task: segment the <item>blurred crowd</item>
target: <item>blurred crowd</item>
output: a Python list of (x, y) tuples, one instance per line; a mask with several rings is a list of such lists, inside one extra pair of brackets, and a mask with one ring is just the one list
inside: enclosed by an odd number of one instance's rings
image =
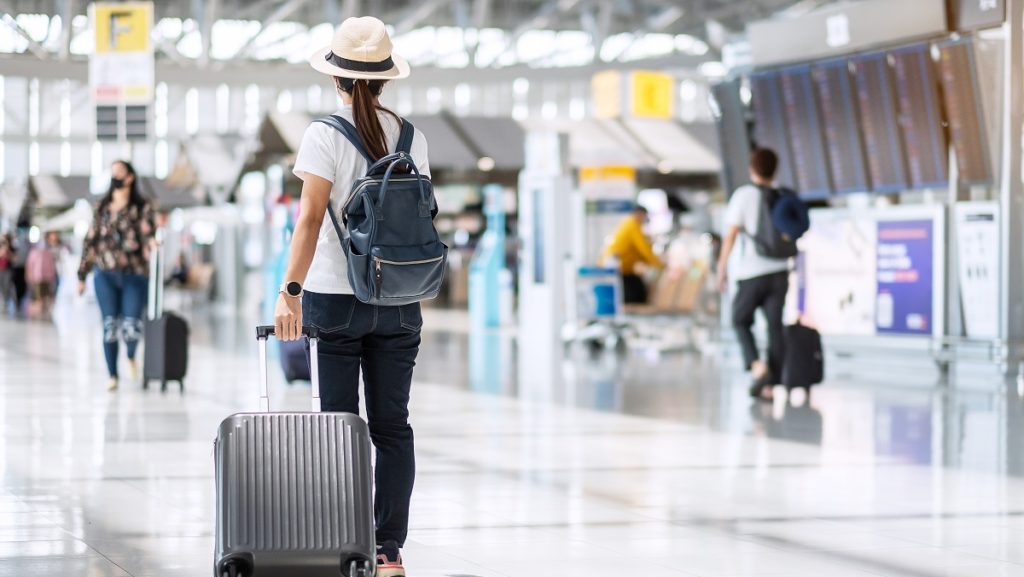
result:
[(8, 233), (0, 235), (0, 314), (21, 318), (50, 319), (58, 288), (62, 280), (61, 272), (70, 252), (57, 231), (50, 231), (35, 242), (30, 241), (28, 233), (15, 235)]

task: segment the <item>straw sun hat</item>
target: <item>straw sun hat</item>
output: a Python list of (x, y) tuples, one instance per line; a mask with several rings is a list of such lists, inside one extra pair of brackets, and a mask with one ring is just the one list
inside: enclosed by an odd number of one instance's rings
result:
[(319, 72), (329, 75), (353, 79), (378, 80), (389, 80), (405, 78), (409, 75), (410, 71), (407, 61), (392, 52), (392, 43), (383, 22), (373, 17), (347, 18), (337, 29), (330, 45), (317, 51), (311, 56), (309, 61), (312, 67)]

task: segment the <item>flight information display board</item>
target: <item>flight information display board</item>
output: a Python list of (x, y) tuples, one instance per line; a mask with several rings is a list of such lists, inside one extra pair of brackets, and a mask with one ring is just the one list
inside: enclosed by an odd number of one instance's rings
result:
[(905, 143), (911, 187), (916, 189), (946, 187), (948, 183), (948, 148), (942, 121), (941, 104), (939, 98), (936, 68), (932, 59), (930, 45), (925, 44), (903, 48), (892, 51), (893, 65), (899, 112), (899, 124)]
[(848, 61), (844, 59), (825, 62), (815, 66), (812, 73), (818, 98), (827, 146), (827, 153), (834, 191), (840, 194), (866, 192), (870, 190), (858, 112)]
[(887, 57), (884, 53), (872, 53), (851, 58), (851, 65), (854, 75), (858, 107), (870, 181), (872, 191), (878, 193), (895, 193), (907, 189), (908, 178), (901, 133), (899, 129), (895, 95), (892, 86), (892, 76)]
[(944, 105), (949, 124), (950, 137), (956, 154), (958, 170), (958, 182), (967, 185), (987, 185), (992, 183), (993, 177), (988, 144), (986, 137), (972, 44), (969, 39), (940, 44), (939, 76), (942, 84)]
[(754, 114), (754, 138), (757, 146), (774, 150), (778, 155), (780, 161), (776, 179), (781, 186), (797, 187), (791, 167), (790, 137), (785, 121), (784, 108), (778, 72), (761, 72), (750, 75), (750, 84), (752, 103)]
[(785, 115), (788, 127), (796, 184), (801, 197), (811, 199), (827, 198), (831, 193), (832, 188), (821, 120), (817, 105), (809, 66), (799, 66), (780, 71), (780, 79)]

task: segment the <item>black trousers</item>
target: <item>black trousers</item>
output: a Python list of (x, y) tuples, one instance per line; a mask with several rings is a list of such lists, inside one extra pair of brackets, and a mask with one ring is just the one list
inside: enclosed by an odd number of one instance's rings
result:
[(320, 329), (318, 352), (322, 411), (359, 413), (359, 377), (362, 370), (367, 419), (372, 442), (376, 450), (375, 495), (376, 543), (393, 540), (401, 547), (405, 542), (408, 530), (410, 502), (415, 478), (414, 438), (408, 408), (413, 371), (421, 339), (422, 316), (419, 303), (402, 306), (371, 306), (358, 301), (351, 295), (322, 294), (305, 292), (302, 303), (305, 322)]
[(757, 309), (761, 309), (766, 319), (768, 327), (768, 366), (771, 373), (776, 379), (781, 378), (785, 353), (783, 311), (788, 290), (789, 272), (781, 272), (739, 281), (738, 290), (733, 303), (732, 320), (742, 349), (746, 370), (750, 369), (754, 361), (761, 357), (752, 330)]
[(625, 304), (647, 304), (647, 287), (642, 277), (634, 274), (622, 274), (623, 292), (623, 299)]

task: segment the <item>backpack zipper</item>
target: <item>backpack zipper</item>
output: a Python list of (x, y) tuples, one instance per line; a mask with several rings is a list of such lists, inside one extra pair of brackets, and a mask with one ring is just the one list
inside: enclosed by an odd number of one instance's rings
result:
[[(356, 189), (351, 192), (349, 197), (345, 204), (344, 209), (346, 210), (352, 202), (362, 190), (372, 184), (382, 184), (384, 179), (367, 179), (360, 184)], [(387, 182), (414, 182), (421, 179), (413, 177), (411, 178), (407, 177), (405, 178), (392, 178)]]
[[(384, 179), (368, 179), (361, 183), (359, 187), (357, 187), (353, 194), (356, 194), (360, 191), (365, 187), (373, 183), (382, 184)], [(388, 180), (388, 182), (412, 182), (420, 180), (420, 179), (414, 177), (412, 178), (395, 178), (393, 177)]]
[(378, 258), (380, 257), (373, 257), (377, 264), (378, 272), (383, 264), (402, 266), (413, 265), (428, 264), (442, 260), (443, 256), (439, 256), (439, 257), (428, 259), (412, 261), (394, 261)]

